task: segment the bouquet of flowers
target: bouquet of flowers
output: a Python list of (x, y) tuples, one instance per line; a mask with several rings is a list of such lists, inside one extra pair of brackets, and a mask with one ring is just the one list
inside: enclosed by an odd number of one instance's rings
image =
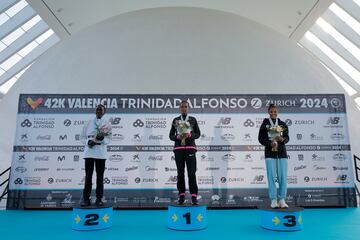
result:
[(102, 126), (96, 124), (96, 128), (97, 136), (104, 137), (111, 137), (112, 135), (111, 125), (110, 127), (109, 124), (105, 124), (101, 125)]
[(177, 122), (176, 120), (176, 126), (178, 134), (181, 136), (181, 145), (186, 145), (186, 134), (189, 134), (191, 131), (191, 126), (189, 122), (187, 121), (178, 120)]
[[(280, 141), (278, 140), (282, 137), (284, 129), (282, 126), (272, 126), (268, 128), (268, 132), (269, 140), (274, 141)], [(278, 147), (277, 146), (272, 148), (272, 151), (278, 151)]]

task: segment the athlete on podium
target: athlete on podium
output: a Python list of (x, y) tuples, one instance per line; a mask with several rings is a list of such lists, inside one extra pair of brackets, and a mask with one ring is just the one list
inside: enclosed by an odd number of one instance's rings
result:
[[(286, 123), (277, 118), (278, 114), (278, 109), (275, 105), (271, 104), (268, 108), (269, 118), (265, 118), (259, 130), (258, 140), (265, 148), (265, 157), (266, 167), (268, 182), (268, 190), (269, 196), (271, 200), (271, 208), (289, 208), (285, 201), (286, 197), (287, 189), (287, 176), (288, 160), (286, 148), (285, 144), (289, 142), (288, 127)], [(277, 192), (276, 183), (276, 179), (279, 185), (279, 189)]]
[(183, 204), (185, 201), (185, 194), (186, 190), (185, 185), (185, 175), (184, 177), (185, 165), (186, 165), (188, 176), (189, 188), (191, 196), (191, 200), (193, 205), (198, 205), (197, 195), (198, 193), (198, 188), (196, 178), (196, 151), (195, 139), (198, 139), (200, 136), (200, 130), (197, 121), (194, 117), (188, 115), (189, 105), (187, 101), (182, 101), (180, 104), (180, 109), (181, 115), (173, 119), (171, 129), (169, 134), (169, 138), (174, 142), (174, 150), (175, 158), (177, 169), (177, 186), (179, 198), (178, 200), (178, 204)]
[(91, 206), (90, 197), (92, 189), (92, 179), (94, 167), (95, 164), (96, 170), (96, 200), (95, 204), (98, 206), (104, 206), (102, 201), (104, 185), (103, 182), (105, 166), (105, 162), (107, 157), (107, 145), (110, 141), (112, 133), (111, 128), (111, 124), (103, 118), (106, 111), (105, 105), (98, 105), (96, 108), (96, 117), (90, 120), (84, 125), (81, 136), (82, 141), (85, 146), (84, 150), (85, 168), (85, 184), (83, 192), (83, 199), (80, 206)]

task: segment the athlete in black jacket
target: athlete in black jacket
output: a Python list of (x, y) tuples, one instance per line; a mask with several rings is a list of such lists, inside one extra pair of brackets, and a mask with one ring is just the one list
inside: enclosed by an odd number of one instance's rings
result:
[[(188, 176), (189, 186), (192, 202), (192, 204), (197, 205), (198, 203), (197, 197), (198, 189), (196, 179), (196, 150), (195, 139), (198, 139), (200, 136), (200, 130), (197, 121), (194, 117), (188, 115), (188, 111), (189, 105), (187, 101), (181, 101), (180, 107), (181, 115), (175, 118), (172, 122), (171, 131), (170, 129), (169, 138), (176, 143), (174, 143), (174, 148), (175, 158), (177, 169), (177, 187), (179, 194), (178, 204), (183, 204), (185, 201), (185, 175), (184, 177), (185, 166), (186, 164)], [(177, 124), (182, 121), (190, 123), (189, 132), (181, 134), (178, 131)], [(185, 139), (185, 143), (182, 146), (182, 139)]]
[[(268, 182), (269, 190), (269, 196), (271, 200), (271, 207), (274, 208), (280, 207), (283, 208), (289, 208), (285, 201), (286, 195), (287, 173), (287, 168), (288, 164), (286, 148), (285, 144), (287, 144), (289, 140), (288, 127), (286, 123), (277, 118), (278, 110), (275, 105), (270, 105), (268, 109), (269, 117), (264, 119), (259, 131), (258, 139), (261, 144), (265, 147), (265, 158)], [(282, 131), (280, 136), (273, 138), (269, 135), (269, 128), (278, 126), (281, 127)], [(278, 179), (279, 187), (279, 191), (277, 191), (276, 186), (276, 178)], [(279, 199), (279, 202), (276, 200)]]

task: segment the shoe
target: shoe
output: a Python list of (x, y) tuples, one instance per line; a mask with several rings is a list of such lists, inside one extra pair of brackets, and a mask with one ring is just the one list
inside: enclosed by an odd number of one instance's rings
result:
[(272, 200), (271, 199), (271, 203), (270, 207), (274, 209), (275, 208), (279, 208), (279, 207), (278, 203), (276, 199)]
[(184, 204), (185, 200), (185, 195), (180, 195), (178, 199), (177, 203), (180, 205)]
[(85, 201), (85, 199), (81, 202), (80, 206), (81, 204), (81, 208), (82, 207), (90, 206), (91, 204), (90, 199), (86, 199)]
[(97, 206), (103, 206), (104, 204), (101, 199), (98, 199), (97, 197), (95, 204)]
[(286, 203), (284, 199), (281, 199), (279, 202), (280, 209), (281, 208), (289, 208), (289, 207)]
[(192, 205), (198, 205), (199, 204), (196, 196), (193, 196), (191, 197)]

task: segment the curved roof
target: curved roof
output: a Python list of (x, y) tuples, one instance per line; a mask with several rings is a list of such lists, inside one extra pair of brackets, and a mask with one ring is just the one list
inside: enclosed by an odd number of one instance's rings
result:
[(151, 1), (117, 0), (100, 1), (96, 0), (41, 0), (1, 0), (0, 7), (0, 93), (5, 94), (27, 68), (43, 53), (57, 42), (87, 27), (119, 14), (148, 8), (163, 7), (199, 7), (224, 11), (239, 15), (269, 27), (296, 42), (307, 50), (325, 66), (335, 77), (350, 95), (360, 106), (360, 0), (338, 0), (334, 1), (326, 0), (274, 0), (270, 1), (256, 0), (219, 0), (155, 0)]

